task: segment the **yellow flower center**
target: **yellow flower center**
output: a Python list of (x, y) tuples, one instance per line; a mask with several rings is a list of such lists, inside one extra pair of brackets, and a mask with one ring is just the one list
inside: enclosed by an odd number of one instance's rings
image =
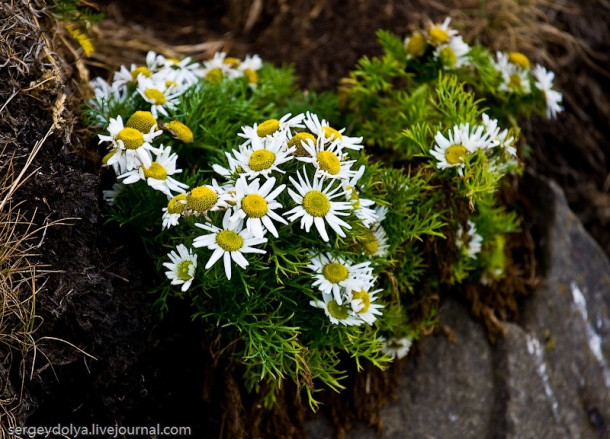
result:
[(205, 78), (206, 80), (211, 82), (220, 83), (223, 79), (224, 76), (222, 71), (220, 68), (216, 67), (211, 69), (206, 73)]
[(521, 86), (521, 78), (518, 74), (514, 73), (509, 76), (509, 81), (507, 85), (509, 89), (519, 89)]
[(342, 138), (342, 134), (337, 130), (329, 126), (324, 126), (322, 127), (322, 131), (323, 133), (325, 138), (333, 140), (341, 140)]
[(174, 64), (175, 65), (179, 64), (180, 60), (176, 58), (166, 58), (166, 60)]
[(137, 81), (138, 76), (141, 74), (145, 76), (146, 77), (150, 77), (152, 73), (151, 72), (146, 66), (142, 66), (135, 68), (131, 73), (132, 81)]
[(229, 230), (223, 230), (218, 232), (216, 236), (216, 241), (221, 248), (227, 252), (231, 252), (236, 251), (242, 248), (243, 244), (243, 238), (237, 233), (233, 231)]
[(530, 62), (528, 58), (523, 54), (519, 52), (510, 52), (508, 56), (508, 60), (513, 64), (524, 69), (528, 69), (530, 66)]
[(218, 200), (218, 196), (216, 192), (210, 188), (206, 186), (200, 186), (191, 190), (187, 196), (186, 194), (187, 207), (192, 210), (200, 212), (206, 212), (215, 205)]
[(365, 238), (360, 242), (365, 251), (371, 256), (376, 254), (379, 249), (379, 242), (376, 236), (369, 230)]
[(343, 320), (348, 319), (349, 311), (346, 305), (339, 305), (335, 300), (331, 300), (327, 305), (327, 309), (330, 315), (335, 318), (339, 320)]
[(118, 151), (116, 150), (112, 150), (106, 154), (102, 159), (102, 165), (107, 165), (108, 160)]
[(346, 189), (350, 196), (350, 200), (355, 209), (359, 209), (361, 207), (360, 198), (358, 193), (355, 187), (349, 186), (347, 186)]
[(143, 135), (140, 131), (133, 128), (126, 127), (126, 128), (121, 129), (117, 135), (116, 139), (122, 141), (125, 148), (134, 150), (138, 148), (143, 145), (144, 141)]
[(249, 80), (247, 81), (251, 84), (258, 84), (259, 80), (258, 74), (255, 70), (248, 68), (244, 70), (244, 76)]
[(130, 117), (127, 121), (125, 126), (130, 128), (134, 128), (143, 133), (149, 133), (151, 129), (157, 125), (157, 122), (151, 112), (147, 111), (135, 111)]
[(468, 156), (468, 151), (465, 146), (459, 145), (451, 145), (446, 149), (445, 153), (445, 157), (448, 163), (453, 165), (458, 164), (462, 162), (464, 157)]
[(315, 145), (316, 139), (311, 133), (301, 132), (296, 134), (290, 139), (288, 143), (288, 147), (296, 146), (296, 150), (294, 155), (301, 157), (310, 155), (305, 149), (302, 144), (304, 141), (309, 139)]
[(429, 31), (428, 37), (431, 45), (436, 46), (447, 43), (449, 40), (449, 36), (448, 32), (441, 28), (437, 27), (432, 27)]
[(366, 313), (368, 310), (370, 306), (371, 300), (370, 294), (364, 290), (361, 290), (361, 291), (353, 293), (352, 299), (355, 300), (359, 299), (361, 302), (363, 306), (361, 310), (357, 312), (360, 313)]
[(146, 178), (152, 178), (158, 180), (166, 180), (168, 176), (166, 170), (160, 163), (156, 162), (152, 162), (150, 167), (146, 169), (143, 165), (142, 168), (143, 172)]
[(226, 57), (223, 62), (225, 62), (223, 63), (229, 65), (232, 67), (237, 68), (240, 64), (240, 60), (234, 57)]
[(260, 149), (253, 152), (250, 157), (248, 164), (251, 170), (256, 171), (256, 172), (268, 169), (273, 165), (276, 159), (276, 155), (272, 152), (264, 149)]
[(408, 40), (405, 46), (405, 51), (406, 49), (407, 54), (415, 58), (420, 57), (424, 54), (426, 49), (427, 43), (424, 36), (419, 33), (414, 33)]
[(280, 129), (280, 124), (279, 120), (275, 119), (270, 119), (263, 122), (257, 127), (257, 135), (260, 137), (264, 137), (272, 134)]
[(175, 138), (185, 143), (192, 143), (194, 139), (193, 133), (189, 127), (182, 123), (174, 120), (169, 122), (164, 126), (171, 134)]
[(335, 175), (339, 173), (341, 165), (340, 161), (336, 154), (330, 151), (320, 151), (316, 156), (319, 165), (321, 169), (327, 172), (332, 175)]
[(166, 98), (163, 92), (157, 89), (153, 88), (149, 88), (144, 91), (144, 95), (151, 101), (152, 101), (153, 105), (164, 105), (166, 102)]
[(315, 190), (310, 190), (303, 198), (303, 207), (306, 212), (310, 215), (316, 217), (322, 217), (326, 215), (329, 211), (331, 206), (329, 198), (323, 193), (319, 191)]
[(190, 268), (193, 264), (194, 263), (190, 260), (184, 260), (179, 263), (176, 272), (177, 270), (177, 278), (181, 280), (186, 281), (190, 280), (193, 276), (190, 273)]
[(166, 80), (165, 83), (166, 88), (175, 87), (179, 86), (178, 85), (178, 83), (172, 80)]
[(455, 53), (451, 47), (447, 46), (440, 50), (439, 57), (440, 59), (443, 64), (444, 65), (448, 67), (453, 67), (456, 65), (457, 61), (457, 57)]
[(186, 206), (186, 194), (182, 193), (177, 195), (170, 199), (168, 203), (167, 212), (171, 214), (181, 214), (184, 210)]
[(268, 209), (266, 200), (262, 196), (258, 194), (247, 194), (242, 200), (241, 204), (242, 208), (246, 214), (250, 217), (255, 218), (260, 218), (266, 215)]
[(331, 262), (322, 267), (322, 273), (325, 278), (331, 283), (336, 284), (347, 279), (349, 274), (347, 268), (342, 264), (338, 262)]

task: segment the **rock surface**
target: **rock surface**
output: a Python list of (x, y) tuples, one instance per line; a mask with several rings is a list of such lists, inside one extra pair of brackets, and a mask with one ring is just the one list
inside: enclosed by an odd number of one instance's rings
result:
[[(610, 263), (605, 254), (588, 234), (568, 207), (563, 193), (556, 184), (528, 174), (523, 182), (538, 213), (534, 218), (533, 231), (540, 236), (542, 254), (540, 259), (544, 273), (544, 282), (525, 303), (521, 321), (517, 323), (505, 323), (505, 337), (494, 345), (488, 343), (484, 328), (472, 320), (465, 306), (450, 298), (442, 306), (441, 322), (449, 327), (458, 340), (452, 342), (446, 335), (428, 337), (422, 341), (421, 355), (409, 357), (403, 367), (397, 391), (398, 401), (383, 408), (383, 430), (381, 434), (364, 425), (359, 425), (345, 435), (350, 439), (416, 439), (479, 439), (483, 438), (504, 439), (610, 439)], [(327, 419), (318, 418), (308, 424), (308, 435), (313, 439), (332, 438), (334, 434)]]

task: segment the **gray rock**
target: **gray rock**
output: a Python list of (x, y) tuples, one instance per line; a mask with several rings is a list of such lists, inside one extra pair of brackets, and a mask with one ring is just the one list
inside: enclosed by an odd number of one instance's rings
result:
[[(345, 436), (350, 439), (411, 439), (471, 439), (610, 439), (610, 261), (570, 210), (561, 189), (555, 184), (528, 174), (523, 182), (535, 207), (534, 226), (540, 245), (539, 261), (544, 272), (544, 282), (526, 302), (519, 323), (505, 323), (505, 337), (494, 345), (490, 345), (483, 327), (472, 320), (465, 306), (452, 299), (445, 300), (441, 312), (441, 322), (449, 327), (458, 338), (454, 344), (445, 336), (433, 336), (423, 339), (420, 356), (408, 359), (402, 370), (398, 390), (398, 401), (387, 405), (382, 412), (384, 429), (381, 436), (366, 425), (358, 425)], [(319, 417), (307, 425), (309, 438), (333, 438), (333, 431), (329, 420)]]

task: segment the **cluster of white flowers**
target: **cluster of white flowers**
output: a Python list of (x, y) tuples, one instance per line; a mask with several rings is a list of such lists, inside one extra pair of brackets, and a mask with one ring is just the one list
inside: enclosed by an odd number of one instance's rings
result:
[[(520, 52), (506, 52), (498, 51), (495, 59), (490, 60), (500, 76), (499, 91), (511, 94), (526, 95), (531, 94), (533, 86), (544, 95), (547, 118), (555, 118), (558, 112), (563, 111), (561, 93), (553, 89), (554, 73), (539, 65), (531, 68), (529, 58)], [(450, 17), (446, 17), (442, 23), (429, 23), (426, 30), (413, 33), (404, 39), (404, 48), (407, 60), (417, 59), (428, 53), (441, 64), (443, 69), (455, 69), (474, 66), (470, 57), (471, 48), (456, 31), (450, 27)]]
[[(182, 212), (204, 212), (227, 207), (226, 201), (228, 197), (214, 181), (212, 187), (205, 186), (193, 189), (186, 195), (187, 185), (172, 177), (182, 171), (177, 168), (178, 157), (169, 145), (155, 144), (164, 131), (183, 143), (193, 143), (193, 132), (184, 124), (170, 117), (180, 98), (187, 90), (201, 81), (233, 80), (243, 76), (253, 88), (258, 82), (258, 70), (263, 66), (259, 56), (248, 56), (243, 61), (227, 57), (225, 53), (218, 53), (210, 60), (200, 64), (188, 58), (179, 60), (148, 52), (145, 65), (122, 66), (114, 75), (111, 84), (99, 77), (90, 82), (95, 97), (89, 102), (91, 106), (99, 110), (98, 122), (109, 120), (104, 134), (99, 135), (100, 142), (108, 145), (108, 151), (101, 164), (112, 168), (116, 174), (119, 182), (114, 184), (112, 190), (104, 190), (104, 199), (110, 204), (114, 203), (115, 198), (126, 185), (144, 181), (152, 188), (162, 192), (168, 197), (169, 203), (163, 214), (162, 221), (164, 228), (177, 224)], [(174, 285), (182, 285), (182, 291), (186, 291), (193, 282), (198, 256), (181, 244), (168, 255), (170, 261), (164, 264), (168, 269), (166, 275)], [(141, 110), (135, 112), (124, 122), (121, 116), (105, 118), (105, 110), (109, 103), (121, 103), (134, 99), (141, 99)], [(206, 207), (210, 194), (217, 192), (222, 194), (213, 201), (214, 206)], [(242, 266), (243, 259), (235, 255), (233, 259)], [(231, 224), (231, 230), (239, 229), (239, 223)], [(212, 259), (223, 255), (215, 253)], [(251, 242), (246, 235), (247, 244)], [(254, 225), (256, 232), (261, 231)]]
[(245, 78), (251, 87), (256, 87), (259, 81), (258, 72), (262, 66), (262, 60), (258, 55), (248, 56), (243, 60), (228, 56), (223, 52), (216, 53), (213, 58), (202, 63), (195, 62), (189, 57), (179, 60), (175, 58), (168, 58), (151, 51), (147, 53), (145, 65), (121, 66), (119, 70), (115, 72), (110, 83), (99, 77), (90, 82), (95, 98), (89, 102), (91, 106), (99, 108), (109, 102), (122, 102), (135, 96), (139, 96), (150, 105), (150, 111), (154, 117), (167, 116), (176, 107), (179, 97), (187, 90), (202, 79), (213, 82), (219, 82), (225, 79)]
[[(214, 163), (212, 167), (225, 181), (221, 184), (213, 180), (210, 185), (203, 185), (171, 198), (163, 213), (163, 228), (177, 225), (183, 216), (195, 215), (206, 220), (195, 225), (208, 232), (194, 239), (193, 246), (206, 248), (213, 251), (204, 268), (209, 269), (222, 257), (226, 276), (231, 279), (233, 262), (243, 269), (250, 264), (243, 254), (267, 252), (259, 247), (268, 241), (267, 233), (277, 239), (282, 237), (282, 227), (297, 221), (306, 233), (317, 233), (323, 242), (330, 242), (332, 232), (342, 238), (346, 237), (346, 230), (352, 229), (353, 221), (359, 221), (368, 232), (361, 243), (363, 257), (368, 261), (357, 264), (329, 254), (313, 254), (309, 267), (313, 273), (313, 286), (321, 290), (322, 300), (311, 301), (312, 306), (323, 308), (332, 323), (348, 325), (373, 324), (383, 305), (374, 303), (380, 290), (373, 290), (375, 279), (370, 259), (385, 256), (388, 248), (387, 237), (381, 223), (385, 216), (385, 208), (376, 206), (372, 200), (361, 197), (359, 182), (366, 168), (351, 169), (356, 160), (350, 160), (347, 150), (358, 150), (362, 148), (361, 139), (347, 136), (316, 115), (310, 112), (294, 116), (289, 114), (251, 126), (244, 126), (238, 134), (243, 140), (237, 149), (226, 152), (226, 164)], [(221, 226), (213, 224), (207, 215), (211, 211), (225, 211)], [(291, 205), (284, 205), (277, 200), (285, 192), (289, 197), (283, 196)]]
[(500, 74), (502, 79), (500, 86), (500, 90), (510, 93), (526, 95), (532, 93), (532, 85), (542, 92), (545, 98), (547, 118), (555, 118), (558, 112), (564, 111), (561, 105), (562, 95), (553, 88), (554, 73), (548, 70), (544, 67), (538, 64), (532, 69), (529, 59), (523, 54), (519, 52), (512, 52), (506, 53), (498, 51), (496, 55), (497, 60), (493, 63), (496, 69)]
[(466, 255), (470, 258), (475, 259), (480, 252), (483, 240), (482, 236), (478, 234), (474, 223), (470, 220), (468, 220), (466, 230), (461, 225), (458, 229), (456, 235), (456, 244), (458, 248), (465, 252)]
[[(464, 158), (478, 150), (482, 150), (491, 155), (499, 148), (510, 157), (516, 157), (516, 150), (513, 144), (515, 139), (509, 133), (507, 129), (501, 130), (496, 120), (483, 113), (481, 125), (471, 125), (467, 123), (456, 125), (449, 131), (447, 137), (440, 131), (435, 134), (435, 144), (430, 153), (437, 161), (436, 165), (438, 169), (456, 168), (459, 175), (463, 177), (463, 170), (465, 166)], [(496, 167), (500, 165), (493, 160), (494, 157), (490, 157), (490, 166)]]
[(433, 50), (432, 55), (434, 59), (439, 60), (444, 69), (452, 69), (464, 67), (471, 64), (468, 55), (470, 51), (470, 46), (464, 42), (462, 36), (459, 35), (457, 31), (449, 27), (451, 17), (447, 17), (442, 23), (438, 24), (430, 22), (427, 31), (423, 33), (417, 32), (408, 37), (404, 41), (404, 47), (407, 59), (411, 59), (418, 58), (424, 55), (430, 46)]

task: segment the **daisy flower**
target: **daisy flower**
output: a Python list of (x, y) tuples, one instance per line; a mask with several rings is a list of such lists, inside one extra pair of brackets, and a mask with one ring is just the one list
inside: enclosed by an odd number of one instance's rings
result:
[(524, 94), (529, 94), (531, 91), (529, 74), (529, 70), (511, 62), (508, 55), (499, 51), (496, 54), (497, 60), (494, 64), (497, 71), (501, 74), (502, 82), (499, 87), (499, 90), (511, 93)]
[(252, 55), (254, 56), (247, 55), (245, 59), (241, 62), (237, 68), (248, 80), (249, 84), (253, 87), (257, 85), (259, 80), (257, 71), (262, 67), (262, 59), (257, 55)]
[(380, 224), (375, 224), (377, 225), (370, 230), (368, 230), (363, 239), (359, 240), (364, 252), (371, 257), (385, 257), (388, 253), (389, 246), (386, 232)]
[(440, 46), (449, 43), (451, 39), (455, 37), (459, 33), (455, 30), (450, 28), (449, 26), (451, 19), (450, 17), (446, 17), (442, 24), (438, 24), (430, 23), (429, 26), (427, 37), (428, 42), (433, 46)]
[(404, 47), (406, 55), (407, 60), (423, 56), (425, 52), (427, 47), (427, 43), (426, 39), (424, 35), (420, 33), (415, 33), (408, 37), (404, 41)]
[(234, 68), (231, 62), (224, 62), (228, 55), (224, 52), (216, 52), (212, 59), (203, 62), (203, 67), (199, 70), (198, 74), (207, 81), (216, 82), (222, 81), (225, 77), (229, 79), (234, 79), (242, 74)]
[(168, 206), (162, 209), (162, 230), (167, 228), (178, 225), (180, 218), (186, 207), (186, 193), (179, 193), (168, 201)]
[(143, 76), (139, 76), (137, 90), (142, 98), (151, 105), (150, 111), (156, 119), (160, 115), (169, 116), (168, 110), (174, 110), (178, 102), (178, 97), (186, 90), (171, 83), (169, 84), (164, 81), (155, 80)]
[(547, 118), (556, 118), (557, 113), (563, 111), (563, 108), (560, 104), (562, 100), (562, 94), (552, 89), (555, 74), (551, 71), (547, 71), (542, 65), (536, 65), (533, 70), (532, 74), (535, 80), (535, 86), (544, 93), (546, 104), (546, 114)]
[(115, 200), (118, 195), (125, 187), (125, 185), (121, 183), (114, 183), (111, 190), (103, 190), (102, 192), (103, 198), (106, 203), (111, 206), (114, 205)]
[(230, 187), (219, 186), (214, 178), (211, 185), (201, 185), (190, 190), (186, 195), (186, 205), (184, 211), (184, 215), (194, 215), (207, 214), (208, 211), (215, 211), (228, 209), (229, 204), (234, 204), (234, 200)]
[[(288, 113), (278, 120), (279, 119), (270, 119), (258, 124), (256, 123), (252, 126), (241, 126), (242, 132), (237, 135), (247, 140), (241, 145), (245, 146), (251, 143), (255, 139), (264, 138), (278, 134), (294, 128), (304, 128), (302, 122), (305, 116), (304, 114), (299, 114), (293, 117), (291, 113)], [(281, 138), (285, 136), (277, 136)]]
[(380, 350), (385, 354), (395, 359), (399, 360), (405, 357), (408, 353), (412, 344), (412, 339), (409, 337), (397, 338), (393, 338), (386, 339), (385, 337), (381, 337), (383, 344)]
[(310, 301), (310, 305), (317, 308), (323, 309), (330, 322), (336, 325), (341, 324), (347, 326), (360, 326), (364, 321), (356, 316), (354, 312), (350, 308), (348, 304), (344, 304), (342, 305), (336, 302), (331, 296), (323, 295), (323, 300), (314, 300)]
[(278, 233), (273, 220), (283, 224), (287, 224), (286, 220), (272, 210), (283, 207), (280, 203), (275, 200), (278, 195), (286, 188), (285, 184), (280, 185), (274, 189), (276, 179), (271, 176), (261, 187), (258, 178), (248, 184), (245, 175), (237, 180), (235, 187), (235, 201), (234, 212), (230, 219), (233, 222), (246, 219), (246, 229), (252, 233), (254, 237), (261, 238), (268, 231), (276, 238), (278, 238)]
[(300, 157), (305, 157), (311, 155), (305, 150), (305, 146), (307, 143), (316, 144), (316, 138), (311, 134), (307, 132), (300, 132), (295, 134), (288, 141), (288, 149), (292, 150), (294, 148), (293, 156)]
[(175, 251), (173, 249), (168, 255), (170, 261), (162, 264), (169, 270), (165, 273), (172, 285), (182, 285), (181, 290), (183, 293), (189, 288), (194, 278), (195, 271), (197, 266), (197, 255), (192, 253), (192, 251), (182, 244), (178, 244)]
[(113, 78), (113, 83), (122, 86), (130, 84), (135, 84), (140, 76), (148, 78), (152, 76), (164, 63), (164, 59), (161, 55), (157, 55), (155, 52), (149, 51), (146, 57), (146, 64), (141, 66), (131, 65), (130, 70), (125, 66), (121, 66), (119, 70), (114, 73)]
[(438, 46), (434, 52), (434, 57), (440, 60), (444, 67), (448, 69), (457, 69), (469, 64), (469, 60), (468, 55), (470, 51), (470, 46), (464, 42), (461, 36), (452, 37), (448, 43)]
[(137, 129), (124, 126), (121, 115), (114, 119), (111, 118), (107, 130), (110, 135), (98, 135), (100, 142), (111, 142), (115, 150), (114, 154), (108, 158), (106, 164), (111, 167), (118, 162), (118, 169), (129, 171), (136, 168), (142, 164), (147, 167), (151, 166), (152, 160), (151, 152), (158, 151), (151, 144), (154, 138), (163, 133), (160, 131), (156, 131), (154, 126), (148, 133), (143, 133)]
[(323, 180), (314, 176), (311, 183), (304, 167), (303, 176), (297, 171), (298, 182), (290, 176), (289, 179), (297, 192), (289, 188), (288, 192), (297, 206), (284, 214), (290, 222), (300, 218), (300, 227), (308, 232), (314, 223), (323, 240), (328, 242), (329, 238), (325, 226), (325, 222), (341, 237), (347, 236), (341, 227), (351, 229), (350, 225), (337, 216), (347, 216), (352, 207), (350, 202), (333, 201), (334, 198), (346, 195), (339, 185), (332, 189), (332, 181), (323, 189)]
[(364, 173), (365, 169), (363, 164), (354, 174), (351, 179), (342, 181), (343, 188), (346, 192), (346, 199), (352, 203), (355, 215), (361, 220), (363, 225), (368, 228), (374, 223), (380, 221), (374, 208), (371, 207), (376, 204), (372, 200), (360, 197), (358, 189), (358, 182)]
[(180, 182), (170, 176), (181, 172), (181, 169), (176, 169), (177, 154), (172, 152), (170, 146), (164, 147), (162, 144), (156, 154), (155, 160), (151, 162), (150, 166), (141, 165), (135, 169), (119, 176), (124, 184), (131, 184), (141, 180), (146, 181), (148, 185), (155, 189), (164, 193), (169, 197), (173, 196), (172, 192), (184, 192), (188, 185)]
[(337, 139), (326, 145), (323, 138), (319, 137), (315, 143), (308, 139), (301, 144), (307, 153), (305, 157), (295, 157), (300, 161), (307, 163), (311, 163), (316, 169), (316, 176), (321, 178), (340, 179), (348, 179), (354, 176), (355, 172), (350, 169), (355, 160), (346, 160), (347, 154), (342, 153), (342, 149)]
[(498, 145), (503, 149), (507, 151), (512, 157), (516, 157), (516, 149), (513, 145), (515, 139), (513, 136), (509, 137), (509, 133), (508, 129), (501, 130), (501, 129), (498, 125), (498, 120), (490, 118), (487, 114), (483, 113), (482, 116), (482, 123), (485, 128), (488, 135)]
[(214, 251), (206, 264), (205, 269), (210, 269), (222, 256), (224, 265), (225, 272), (227, 279), (231, 280), (231, 259), (244, 270), (249, 264), (245, 258), (243, 254), (250, 253), (254, 253), (265, 254), (266, 250), (253, 247), (267, 242), (267, 238), (255, 238), (247, 229), (243, 229), (243, 221), (239, 220), (234, 222), (230, 221), (231, 212), (227, 211), (223, 218), (222, 229), (210, 224), (203, 224), (197, 223), (194, 225), (212, 233), (196, 237), (193, 242), (193, 247), (205, 247)]
[(378, 206), (375, 208), (375, 212), (377, 217), (377, 221), (379, 224), (385, 220), (388, 210), (389, 209), (385, 206)]
[(437, 159), (437, 168), (442, 170), (449, 168), (456, 167), (460, 176), (463, 176), (464, 158), (476, 150), (478, 145), (475, 138), (473, 139), (470, 132), (470, 128), (468, 124), (455, 125), (446, 139), (440, 131), (436, 133), (435, 138), (436, 142), (434, 148), (430, 152), (433, 157)]
[(352, 311), (356, 313), (357, 317), (361, 319), (369, 325), (373, 324), (379, 315), (382, 315), (381, 308), (384, 308), (384, 305), (376, 303), (377, 295), (383, 289), (378, 289), (374, 291), (368, 291), (365, 289), (358, 289), (360, 290), (351, 291), (349, 294), (351, 297), (350, 303)]
[(225, 170), (219, 167), (213, 168), (218, 172), (229, 172), (230, 175), (236, 170), (240, 169), (243, 174), (252, 179), (261, 176), (268, 178), (271, 172), (276, 171), (282, 173), (286, 172), (278, 167), (289, 161), (293, 158), (292, 154), (296, 148), (288, 149), (285, 148), (286, 144), (282, 138), (278, 136), (271, 136), (263, 139), (257, 137), (251, 138), (251, 145), (247, 146), (242, 145), (238, 150), (232, 150), (234, 158), (227, 154), (231, 171)]
[(362, 141), (363, 137), (350, 137), (343, 134), (345, 128), (338, 130), (332, 128), (326, 120), (322, 119), (321, 122), (317, 115), (313, 113), (307, 112), (304, 121), (303, 121), (308, 130), (316, 136), (322, 138), (324, 143), (330, 142), (338, 140), (341, 149), (345, 148), (355, 150), (359, 150), (363, 148)]
[(332, 295), (337, 303), (340, 304), (344, 303), (343, 293), (347, 291), (370, 287), (374, 283), (374, 279), (372, 275), (373, 270), (370, 261), (357, 264), (353, 264), (349, 261), (340, 257), (334, 257), (329, 253), (314, 256), (307, 268), (314, 272), (313, 279), (314, 277), (313, 287), (317, 287), (324, 295)]
[(468, 257), (474, 259), (480, 252), (483, 239), (476, 231), (476, 226), (472, 221), (468, 220), (466, 231), (461, 225), (458, 229), (456, 233), (456, 244), (458, 248), (463, 249)]
[(175, 82), (180, 87), (187, 88), (196, 83), (199, 79), (199, 71), (201, 67), (199, 63), (195, 62), (189, 57), (179, 60), (175, 58), (169, 58), (161, 57), (160, 61), (163, 63), (163, 79)]

